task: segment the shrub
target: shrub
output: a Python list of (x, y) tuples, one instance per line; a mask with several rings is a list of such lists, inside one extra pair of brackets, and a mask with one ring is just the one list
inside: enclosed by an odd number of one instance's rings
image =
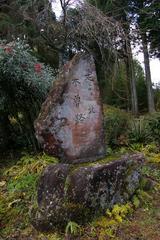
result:
[(119, 109), (111, 107), (108, 107), (104, 106), (104, 122), (106, 137), (106, 141), (108, 145), (112, 146), (127, 145), (128, 142), (127, 131), (129, 124), (130, 119), (130, 115), (123, 111)]
[(137, 119), (133, 119), (130, 124), (128, 135), (129, 137), (129, 141), (131, 144), (134, 143), (141, 143), (146, 144), (150, 142), (151, 138), (150, 129), (149, 131), (148, 121), (143, 117), (141, 117)]
[(156, 151), (157, 153), (157, 148), (160, 144), (160, 112), (152, 113), (154, 114), (143, 116), (138, 117), (140, 118), (135, 118), (127, 113), (119, 109), (112, 107), (104, 105), (104, 123), (106, 138), (106, 142), (112, 149), (112, 147), (116, 147), (129, 146), (129, 149), (135, 151), (143, 151), (144, 146), (146, 149), (146, 145), (149, 147), (153, 146), (153, 147), (152, 151)]
[(149, 130), (152, 137), (152, 139), (158, 143), (159, 146), (160, 144), (160, 112), (156, 112), (158, 113), (155, 113), (151, 115), (147, 118), (148, 122)]
[[(20, 144), (28, 146), (31, 145), (35, 147), (36, 143), (34, 135), (34, 130), (33, 123), (39, 111), (41, 104), (45, 98), (51, 84), (54, 79), (54, 71), (50, 67), (46, 66), (38, 61), (33, 55), (33, 53), (27, 44), (23, 41), (18, 40), (10, 43), (0, 41), (0, 116), (3, 116), (3, 119), (0, 119), (2, 123), (0, 131), (0, 143), (6, 138), (10, 138), (12, 135), (12, 142), (7, 144), (12, 146), (16, 143)], [(14, 119), (14, 123), (11, 122), (11, 119)]]

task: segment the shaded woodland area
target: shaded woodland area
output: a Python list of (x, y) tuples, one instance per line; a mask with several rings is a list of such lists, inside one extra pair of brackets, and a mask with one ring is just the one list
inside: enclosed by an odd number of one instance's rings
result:
[[(84, 1), (58, 0), (61, 7), (61, 17), (56, 16), (57, 3), (53, 0), (0, 0), (0, 161), (1, 171), (0, 186), (2, 190), (2, 197), (0, 197), (0, 213), (2, 233), (0, 233), (0, 239), (35, 239), (57, 240), (64, 239), (105, 240), (109, 239), (126, 240), (159, 240), (160, 236), (158, 231), (160, 215), (159, 209), (160, 179), (160, 83), (154, 84), (151, 78), (150, 58), (160, 58), (160, 0), (90, 0)], [(111, 159), (128, 152), (136, 153), (141, 151), (147, 159), (143, 170), (144, 180), (142, 184), (144, 188), (137, 190), (131, 201), (121, 206), (117, 205), (111, 210), (106, 210), (106, 215), (85, 226), (81, 226), (74, 222), (69, 222), (65, 230), (51, 234), (44, 235), (38, 232), (30, 226), (29, 213), (35, 200), (37, 181), (44, 167), (51, 163), (57, 163), (57, 159), (44, 154), (35, 137), (34, 122), (38, 115), (41, 107), (56, 79), (60, 70), (77, 52), (86, 52), (93, 55), (103, 104), (106, 145), (107, 156)], [(144, 70), (133, 54), (133, 49), (138, 47), (144, 56)]]

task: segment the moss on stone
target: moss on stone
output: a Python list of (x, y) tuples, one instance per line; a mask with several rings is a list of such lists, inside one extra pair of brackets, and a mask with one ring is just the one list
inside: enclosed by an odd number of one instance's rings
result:
[(106, 156), (106, 157), (93, 162), (83, 163), (72, 164), (70, 167), (70, 174), (77, 170), (81, 167), (90, 167), (98, 165), (106, 164), (116, 160), (120, 158), (120, 154), (115, 154), (111, 156)]

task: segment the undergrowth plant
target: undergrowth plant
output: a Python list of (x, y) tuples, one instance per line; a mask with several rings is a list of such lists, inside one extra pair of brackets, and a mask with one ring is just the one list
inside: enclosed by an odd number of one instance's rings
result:
[(113, 206), (112, 210), (107, 209), (105, 215), (100, 217), (97, 219), (92, 223), (94, 227), (92, 231), (94, 232), (93, 234), (97, 235), (98, 239), (102, 240), (106, 239), (106, 235), (107, 236), (111, 238), (114, 238), (115, 234), (115, 232), (119, 224), (125, 219), (127, 215), (132, 213), (133, 212), (133, 208), (131, 203), (127, 202), (129, 203), (127, 203), (123, 205), (117, 204)]
[(65, 234), (67, 235), (71, 234), (72, 235), (78, 235), (79, 234), (80, 236), (81, 232), (81, 229), (80, 224), (79, 226), (76, 222), (70, 221), (69, 221), (65, 229)]
[(153, 140), (157, 142), (159, 145), (160, 147), (160, 113), (158, 112), (156, 113), (155, 113), (149, 116), (148, 119), (148, 123), (151, 135), (152, 135)]
[(130, 115), (123, 111), (119, 109), (113, 108), (115, 107), (110, 107), (105, 105), (104, 108), (104, 122), (106, 138), (106, 143), (110, 146), (112, 147), (126, 145), (128, 144), (127, 130), (129, 125)]
[(32, 206), (36, 204), (37, 194), (37, 182), (40, 175), (43, 169), (50, 163), (57, 163), (57, 159), (48, 156), (44, 154), (36, 156), (25, 155), (18, 161), (16, 165), (9, 167), (3, 171), (2, 178), (0, 184), (2, 194), (0, 196), (0, 217), (2, 226), (1, 235), (4, 240), (7, 235), (15, 233), (20, 231), (25, 232), (27, 228), (29, 232), (32, 231), (30, 223), (30, 218), (29, 214), (32, 208)]
[(128, 135), (129, 135), (129, 141), (131, 144), (134, 143), (139, 143), (146, 144), (150, 142), (151, 138), (151, 132), (150, 134), (148, 123), (145, 118), (141, 117), (137, 119), (133, 119), (130, 124)]

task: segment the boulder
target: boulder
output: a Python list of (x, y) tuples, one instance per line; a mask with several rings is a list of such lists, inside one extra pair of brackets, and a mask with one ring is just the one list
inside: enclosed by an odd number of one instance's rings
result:
[(123, 203), (130, 199), (139, 187), (141, 176), (140, 172), (144, 159), (143, 154), (136, 154), (132, 155), (125, 155), (119, 160), (104, 164), (96, 163), (98, 164), (92, 164), (88, 166), (78, 166), (66, 164), (60, 164), (47, 167), (40, 179), (38, 190), (38, 208), (34, 216), (33, 225), (40, 230), (46, 230), (51, 229), (55, 226), (64, 226), (69, 221), (74, 221), (80, 223), (84, 223), (99, 213), (103, 213), (107, 208), (111, 208), (114, 204)]
[(97, 80), (94, 61), (92, 56), (80, 53), (76, 55), (69, 63), (65, 65), (59, 75), (58, 79), (55, 83), (41, 109), (39, 116), (35, 122), (35, 126), (36, 136), (44, 151), (52, 155), (60, 158), (61, 162), (68, 163), (90, 162), (98, 159), (104, 157), (105, 153), (105, 149), (103, 125), (103, 119), (102, 106), (100, 98), (100, 94)]

